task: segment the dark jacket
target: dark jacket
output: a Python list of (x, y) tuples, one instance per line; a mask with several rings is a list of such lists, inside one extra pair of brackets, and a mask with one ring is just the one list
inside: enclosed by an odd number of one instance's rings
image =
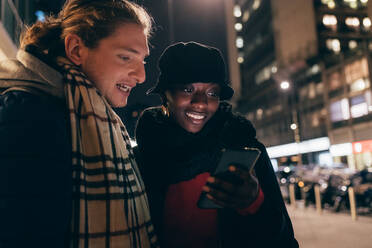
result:
[[(69, 241), (72, 200), (72, 180), (71, 147), (68, 115), (64, 99), (46, 93), (42, 91), (38, 93), (31, 93), (15, 90), (0, 95), (0, 247), (68, 247)], [(32, 81), (41, 85), (45, 83), (48, 75), (58, 75), (55, 71), (35, 57), (26, 55), (26, 62), (10, 61), (1, 65), (0, 70), (0, 88), (4, 88), (7, 83), (21, 80), (26, 83)], [(25, 64), (44, 68), (34, 71)], [(56, 77), (52, 76), (49, 80), (56, 80)], [(50, 70), (47, 74), (41, 73)]]
[(198, 174), (205, 172), (213, 172), (217, 164), (219, 151), (223, 148), (242, 148), (247, 146), (260, 149), (262, 153), (255, 167), (256, 174), (265, 197), (264, 201), (256, 214), (241, 216), (233, 210), (225, 209), (219, 210), (218, 215), (219, 238), (223, 247), (247, 247), (251, 248), (260, 247), (280, 247), (287, 248), (298, 247), (297, 241), (295, 240), (292, 225), (282, 198), (274, 172), (265, 148), (256, 138), (255, 130), (249, 121), (242, 117), (231, 112), (231, 106), (226, 103), (221, 103), (220, 108), (200, 132), (196, 134), (189, 133), (168, 118), (164, 116), (159, 108), (148, 109), (143, 113), (138, 122), (136, 132), (136, 137), (138, 145), (138, 153), (141, 158), (140, 163), (149, 198), (151, 214), (157, 231), (161, 238), (165, 194), (169, 185), (194, 178)]

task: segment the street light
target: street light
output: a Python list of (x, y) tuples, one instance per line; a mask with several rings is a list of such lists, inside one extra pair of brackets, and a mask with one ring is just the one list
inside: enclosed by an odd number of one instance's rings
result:
[(280, 83), (280, 85), (281, 89), (285, 90), (289, 89), (290, 85), (291, 84), (287, 81), (284, 81)]
[[(290, 93), (291, 103), (292, 121), (293, 121), (290, 126), (291, 130), (293, 130), (294, 134), (294, 139), (297, 144), (301, 143), (300, 142), (300, 133), (298, 120), (297, 113), (295, 107), (295, 98), (294, 93), (295, 95), (294, 88), (293, 86), (292, 89)], [(291, 85), (292, 84), (288, 81), (283, 81), (280, 83), (280, 87), (283, 91), (287, 91), (290, 89)], [(298, 159), (299, 164), (302, 164), (302, 158), (300, 152), (298, 155), (299, 161)]]
[(291, 129), (293, 130), (297, 129), (297, 124), (296, 123), (292, 123), (290, 126)]

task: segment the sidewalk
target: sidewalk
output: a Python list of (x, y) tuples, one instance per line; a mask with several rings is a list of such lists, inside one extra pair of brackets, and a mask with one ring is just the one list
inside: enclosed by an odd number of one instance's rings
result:
[(288, 205), (287, 208), (293, 224), (296, 238), (300, 244), (300, 248), (372, 248), (372, 217), (358, 216), (357, 221), (353, 221), (350, 215), (343, 213), (335, 213), (327, 211), (323, 211), (321, 215), (318, 214), (314, 208), (306, 208), (299, 206), (296, 209)]

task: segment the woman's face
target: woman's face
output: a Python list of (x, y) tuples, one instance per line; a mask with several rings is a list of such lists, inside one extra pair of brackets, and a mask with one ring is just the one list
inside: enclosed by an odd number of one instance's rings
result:
[(215, 83), (203, 83), (198, 82), (184, 85), (178, 85), (174, 88), (165, 92), (168, 104), (170, 115), (179, 125), (187, 131), (192, 133), (196, 133), (200, 131), (211, 117), (214, 115), (218, 108), (219, 104), (220, 86)]

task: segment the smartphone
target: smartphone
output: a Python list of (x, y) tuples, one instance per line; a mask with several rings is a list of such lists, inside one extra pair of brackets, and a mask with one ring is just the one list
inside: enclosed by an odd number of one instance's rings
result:
[[(221, 157), (215, 171), (212, 175), (224, 179), (222, 180), (231, 181), (238, 184), (243, 183), (240, 178), (238, 178), (228, 171), (228, 167), (231, 165), (235, 165), (246, 169), (252, 171), (261, 153), (260, 149), (254, 148), (250, 148), (246, 147), (246, 148), (239, 150), (227, 149), (223, 149)], [(206, 197), (206, 193), (202, 192), (197, 204), (198, 207), (203, 209), (218, 208), (222, 208), (222, 207)]]

